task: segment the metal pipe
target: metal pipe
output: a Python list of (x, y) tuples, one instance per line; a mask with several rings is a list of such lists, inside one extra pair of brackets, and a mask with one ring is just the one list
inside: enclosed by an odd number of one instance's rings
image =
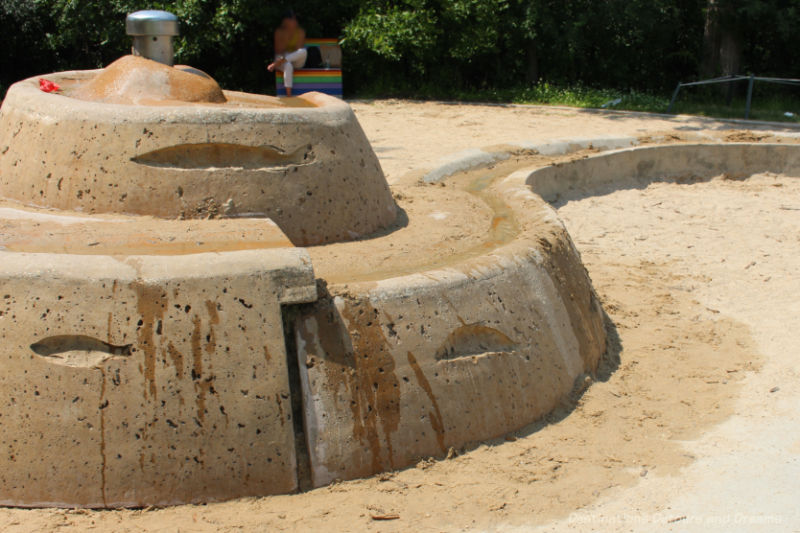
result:
[(672, 113), (678, 94), (683, 84), (679, 83), (678, 84), (676, 88), (673, 93), (671, 100), (668, 107), (667, 114)]
[(682, 83), (682, 86), (686, 87), (689, 86), (695, 86), (712, 84), (721, 83), (729, 83), (735, 81), (749, 80), (749, 78), (745, 76), (733, 76), (731, 77), (724, 77), (694, 82)]
[(800, 83), (800, 79), (783, 78), (767, 77), (755, 77), (754, 79), (757, 81), (780, 82), (778, 83)]
[(755, 78), (752, 74), (749, 79), (747, 96), (746, 105), (745, 115), (745, 119), (749, 119), (750, 115), (752, 99), (754, 84)]
[(126, 33), (133, 37), (132, 55), (144, 57), (170, 66), (174, 65), (174, 54), (173, 37), (179, 35), (179, 24), (177, 16), (166, 11), (150, 10), (144, 10), (129, 14), (126, 19)]

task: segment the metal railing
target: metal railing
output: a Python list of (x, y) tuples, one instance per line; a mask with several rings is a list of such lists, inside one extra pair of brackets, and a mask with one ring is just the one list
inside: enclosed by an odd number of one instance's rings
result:
[[(788, 85), (800, 85), (800, 79), (765, 77), (751, 75), (747, 76), (735, 75), (730, 75), (711, 79), (685, 83), (679, 83), (673, 93), (667, 112), (672, 113), (676, 101), (681, 88), (686, 87), (726, 83), (728, 84), (741, 81), (748, 81), (748, 86), (745, 113), (745, 119), (749, 119), (752, 105), (752, 100), (754, 85), (756, 81), (760, 81)], [(727, 103), (730, 104), (730, 95)]]

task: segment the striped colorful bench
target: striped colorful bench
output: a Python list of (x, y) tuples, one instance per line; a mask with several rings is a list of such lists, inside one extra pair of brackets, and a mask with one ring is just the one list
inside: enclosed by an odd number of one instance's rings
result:
[[(306, 39), (306, 48), (318, 47), (325, 68), (308, 68), (296, 69), (294, 73), (294, 82), (293, 95), (298, 95), (309, 92), (315, 91), (342, 98), (343, 92), (341, 51), (337, 39)], [(277, 96), (287, 96), (284, 84), (283, 73), (279, 71), (276, 73), (277, 91)]]

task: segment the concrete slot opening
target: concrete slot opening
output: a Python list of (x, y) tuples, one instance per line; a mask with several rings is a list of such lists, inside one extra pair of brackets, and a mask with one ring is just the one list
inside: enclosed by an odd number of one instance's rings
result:
[(296, 322), (298, 318), (310, 304), (286, 306), (281, 307), (283, 328), (286, 350), (287, 364), (291, 405), (291, 412), (294, 434), (294, 442), (297, 461), (297, 483), (299, 491), (303, 492), (313, 488), (312, 482), (310, 456), (309, 457), (303, 402), (303, 397), (300, 373), (300, 364), (296, 339)]

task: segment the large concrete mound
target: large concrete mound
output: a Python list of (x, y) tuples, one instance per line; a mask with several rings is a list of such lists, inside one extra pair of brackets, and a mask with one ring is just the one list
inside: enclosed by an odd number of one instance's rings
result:
[[(98, 96), (116, 74), (111, 71), (61, 73), (47, 77), (63, 86), (63, 94), (44, 94), (32, 78), (12, 87), (0, 114), (0, 382), (7, 401), (0, 402), (3, 454), (0, 458), (0, 503), (25, 506), (112, 507), (197, 503), (281, 493), (405, 467), (421, 459), (520, 429), (547, 414), (596, 368), (607, 344), (603, 312), (569, 235), (548, 204), (530, 189), (529, 173), (471, 168), (429, 184), (410, 176), (394, 185), (399, 210), (374, 154), (350, 108), (341, 101), (313, 93), (293, 102), (224, 91), (225, 103), (199, 101), (193, 96), (123, 103), (103, 101), (143, 93), (140, 86)], [(177, 80), (205, 77), (180, 67), (149, 65), (138, 60), (121, 62)]]
[[(374, 279), (366, 272), (327, 286), (327, 297), (301, 312), (295, 325), (313, 484), (318, 485), (412, 465), (421, 458), (446, 455), (449, 448), (496, 437), (521, 428), (548, 413), (571, 392), (576, 380), (595, 370), (607, 344), (603, 312), (571, 239), (548, 205), (528, 189), (523, 176), (487, 180), (481, 171), (456, 180), (455, 189), (416, 184), (415, 188), (448, 196), (462, 188), (475, 191), (478, 182), (482, 199), (496, 208), (480, 243), (470, 250), (460, 250), (446, 263), (399, 276)], [(330, 271), (324, 261), (314, 262), (323, 277)], [(502, 239), (490, 228), (502, 228)]]

